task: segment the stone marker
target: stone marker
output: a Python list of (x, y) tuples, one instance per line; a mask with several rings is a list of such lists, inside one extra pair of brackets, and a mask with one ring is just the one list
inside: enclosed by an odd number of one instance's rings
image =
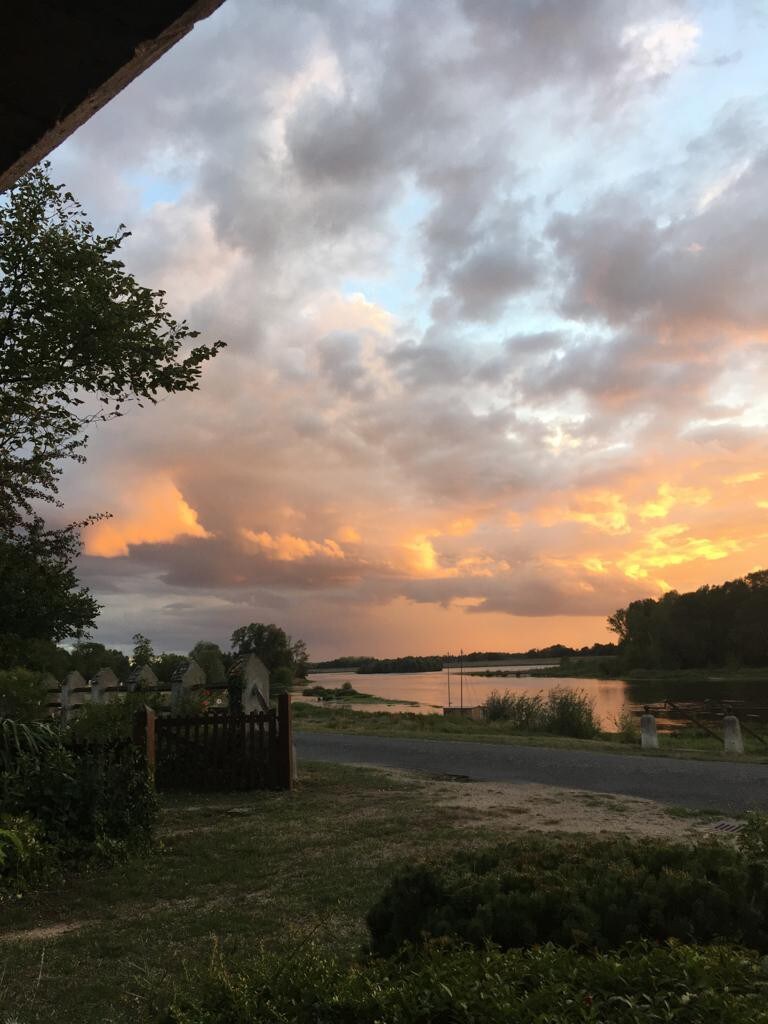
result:
[(126, 685), (129, 692), (133, 692), (137, 690), (154, 689), (158, 686), (158, 678), (149, 665), (135, 666), (129, 674), (126, 681)]
[(269, 673), (263, 662), (253, 654), (248, 654), (240, 664), (239, 678), (242, 682), (242, 705), (244, 714), (248, 714), (254, 711), (265, 710), (269, 705), (270, 688), (269, 681)]
[(171, 685), (171, 709), (173, 713), (178, 713), (182, 705), (184, 696), (205, 688), (206, 680), (205, 673), (201, 667), (194, 659), (190, 658), (185, 665), (180, 665), (173, 674)]
[(84, 705), (90, 696), (90, 688), (82, 675), (77, 671), (71, 671), (65, 676), (60, 693), (62, 716), (65, 722), (74, 708)]
[(656, 724), (655, 716), (647, 711), (642, 715), (640, 720), (641, 732), (641, 747), (644, 749), (658, 749), (659, 745)]
[(120, 685), (118, 677), (112, 669), (107, 666), (98, 670), (90, 680), (91, 692), (91, 698), (94, 703), (106, 703), (119, 689)]
[(733, 715), (726, 715), (723, 720), (724, 742), (724, 752), (729, 753), (742, 754), (744, 751), (743, 741), (739, 719)]

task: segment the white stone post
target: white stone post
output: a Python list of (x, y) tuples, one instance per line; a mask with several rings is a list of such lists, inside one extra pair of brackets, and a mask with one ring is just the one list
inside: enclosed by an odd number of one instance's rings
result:
[(196, 661), (190, 658), (185, 668), (174, 674), (171, 684), (171, 693), (170, 700), (172, 713), (176, 714), (180, 712), (185, 694), (205, 688), (206, 679), (204, 671)]
[(91, 698), (94, 703), (106, 703), (119, 689), (120, 684), (117, 676), (111, 668), (105, 667), (98, 670), (90, 680), (91, 692)]
[(724, 717), (723, 721), (724, 743), (724, 753), (744, 754), (744, 748), (742, 734), (739, 720), (736, 716), (729, 714)]
[(640, 718), (641, 733), (641, 747), (644, 749), (658, 749), (659, 745), (655, 716), (647, 710)]
[(90, 688), (81, 674), (77, 671), (70, 671), (65, 677), (61, 689), (60, 697), (62, 712), (62, 720), (66, 722), (74, 709), (84, 704), (90, 696)]

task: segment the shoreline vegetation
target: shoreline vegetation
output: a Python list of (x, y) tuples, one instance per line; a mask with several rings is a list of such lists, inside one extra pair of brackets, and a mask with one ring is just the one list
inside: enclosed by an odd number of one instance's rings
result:
[(723, 754), (722, 742), (694, 728), (678, 729), (675, 734), (659, 733), (659, 750), (645, 750), (641, 748), (637, 734), (618, 723), (616, 732), (598, 731), (592, 738), (565, 736), (549, 732), (527, 732), (517, 724), (503, 719), (476, 721), (467, 717), (407, 712), (361, 711), (339, 705), (331, 707), (307, 703), (295, 698), (293, 708), (296, 729), (307, 731), (331, 731), (362, 735), (509, 744), (616, 753), (634, 756), (659, 757), (768, 763), (768, 749), (750, 735), (744, 735), (745, 752), (742, 756)]
[(351, 683), (345, 682), (341, 687), (330, 688), (319, 685), (304, 687), (301, 691), (301, 695), (305, 697), (313, 697), (323, 702), (346, 703), (358, 703), (392, 705), (417, 706), (419, 702), (410, 700), (383, 697), (358, 691), (352, 687)]

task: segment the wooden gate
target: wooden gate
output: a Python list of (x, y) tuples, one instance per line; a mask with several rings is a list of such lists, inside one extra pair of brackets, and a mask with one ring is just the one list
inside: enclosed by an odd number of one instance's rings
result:
[(198, 715), (157, 716), (148, 708), (137, 713), (133, 739), (146, 750), (148, 763), (154, 767), (157, 789), (179, 789), (191, 791), (213, 791), (291, 788), (293, 772), (290, 698), (281, 694), (277, 709), (248, 713), (216, 712)]

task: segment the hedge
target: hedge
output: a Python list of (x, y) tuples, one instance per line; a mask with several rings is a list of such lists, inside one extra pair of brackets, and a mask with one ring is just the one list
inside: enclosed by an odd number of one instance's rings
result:
[(417, 943), (427, 937), (451, 936), (481, 947), (487, 940), (507, 949), (551, 942), (583, 949), (609, 949), (637, 939), (667, 940), (709, 943), (725, 940), (768, 951), (768, 862), (713, 841), (695, 846), (648, 840), (639, 843), (624, 839), (591, 840), (586, 838), (561, 839), (532, 836), (480, 852), (460, 852), (441, 866), (416, 865), (397, 872), (367, 916), (372, 952), (392, 956), (405, 942)]

